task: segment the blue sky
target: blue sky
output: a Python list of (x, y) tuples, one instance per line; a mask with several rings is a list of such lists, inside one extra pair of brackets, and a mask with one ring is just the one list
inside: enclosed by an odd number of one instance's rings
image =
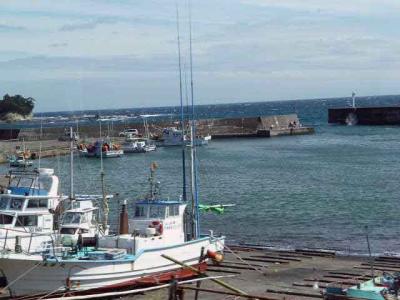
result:
[[(349, 96), (353, 90), (359, 95), (400, 94), (400, 18), (400, 2), (394, 0), (203, 0), (192, 0), (195, 97), (198, 104)], [(178, 85), (175, 0), (1, 0), (0, 5), (0, 94), (22, 94), (37, 99), (37, 111), (45, 111), (177, 105), (179, 100)], [(180, 8), (183, 60), (186, 66), (188, 61), (187, 0), (176, 0)]]

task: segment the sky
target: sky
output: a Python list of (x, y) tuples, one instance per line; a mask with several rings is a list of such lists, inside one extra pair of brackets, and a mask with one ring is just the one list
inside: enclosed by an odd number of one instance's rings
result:
[[(195, 103), (200, 104), (338, 97), (349, 96), (353, 90), (359, 95), (377, 95), (400, 94), (400, 1), (396, 0), (192, 0), (193, 71)], [(35, 112), (70, 110), (166, 106), (179, 104), (179, 75), (178, 70), (176, 6), (179, 12), (184, 86), (189, 82), (189, 43), (188, 0), (0, 0), (0, 94), (20, 94), (37, 99)]]

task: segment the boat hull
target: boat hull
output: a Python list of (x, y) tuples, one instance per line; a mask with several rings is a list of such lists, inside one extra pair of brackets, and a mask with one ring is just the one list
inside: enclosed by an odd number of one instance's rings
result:
[[(121, 288), (141, 284), (153, 284), (151, 278), (169, 280), (175, 273), (183, 278), (193, 276), (192, 272), (183, 272), (180, 266), (164, 258), (160, 255), (165, 254), (177, 259), (191, 266), (198, 265), (201, 249), (215, 251), (222, 250), (223, 238), (203, 238), (194, 241), (186, 242), (182, 244), (163, 248), (146, 249), (128, 259), (116, 260), (59, 260), (43, 261), (41, 256), (33, 256), (14, 254), (2, 254), (0, 261), (0, 267), (8, 283), (15, 281), (10, 288), (10, 293), (15, 296), (38, 294), (45, 294), (51, 292), (82, 292), (102, 290), (112, 288)], [(21, 280), (15, 280), (25, 273)]]

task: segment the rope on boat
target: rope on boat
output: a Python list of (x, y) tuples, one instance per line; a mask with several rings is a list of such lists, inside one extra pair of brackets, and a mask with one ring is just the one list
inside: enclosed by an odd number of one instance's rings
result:
[(262, 275), (265, 275), (266, 268), (263, 265), (264, 272), (262, 271), (258, 268), (250, 264), (246, 261), (244, 260), (237, 254), (226, 245), (222, 243), (218, 240), (217, 239), (217, 243), (219, 243), (234, 256), (239, 260), (247, 265)]
[(1, 292), (6, 291), (4, 290), (9, 289), (10, 285), (11, 286), (16, 282), (21, 279), (36, 268), (37, 267), (41, 265), (42, 264), (38, 263), (36, 264), (20, 275), (15, 279), (8, 284), (3, 288), (2, 287)]
[[(125, 291), (116, 292), (112, 292), (97, 294), (88, 295), (74, 296), (61, 297), (51, 298), (47, 298), (47, 300), (51, 300), (62, 299), (70, 300), (91, 299), (105, 297), (120, 296), (145, 292), (161, 289), (166, 288), (170, 286), (170, 283), (166, 284), (147, 288), (129, 290)], [(202, 281), (204, 280), (215, 279), (233, 277), (237, 276), (235, 275), (225, 275), (223, 276), (204, 277), (188, 280), (177, 282), (178, 285), (192, 283)]]
[(36, 299), (39, 299), (37, 300), (44, 299), (45, 299), (49, 296), (55, 293), (61, 289), (62, 288), (64, 287), (62, 286), (61, 286), (56, 289), (47, 294), (42, 296)]

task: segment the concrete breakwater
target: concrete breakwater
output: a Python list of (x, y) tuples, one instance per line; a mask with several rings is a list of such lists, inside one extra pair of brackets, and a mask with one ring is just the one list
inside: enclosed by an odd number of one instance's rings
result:
[[(197, 134), (202, 135), (211, 135), (213, 139), (219, 139), (249, 137), (272, 137), (284, 135), (289, 135), (310, 134), (314, 133), (314, 129), (309, 127), (302, 126), (296, 114), (288, 115), (261, 117), (221, 119), (206, 119), (197, 121)], [(22, 141), (24, 141), (25, 147), (35, 156), (48, 157), (69, 154), (68, 129), (63, 127), (41, 128), (22, 129), (18, 137), (13, 140), (4, 141), (0, 141), (0, 163), (6, 162), (8, 155), (14, 153), (18, 147), (22, 149)], [(120, 124), (102, 124), (102, 136), (109, 136), (119, 143), (123, 142), (123, 138), (118, 137), (119, 133), (127, 127), (138, 129), (139, 133), (143, 135), (145, 131), (144, 127), (142, 123)], [(78, 129), (80, 142), (85, 143), (93, 142), (100, 135), (98, 122), (91, 125), (80, 126)], [(170, 120), (168, 121), (162, 121), (149, 124), (149, 131), (154, 136), (160, 136), (164, 127), (179, 126), (179, 120)]]
[(394, 107), (376, 107), (336, 108), (328, 110), (328, 123), (344, 124), (343, 125), (351, 123), (353, 125), (357, 124), (362, 125), (400, 125), (400, 107)]
[[(236, 137), (271, 137), (285, 135), (310, 134), (314, 133), (314, 128), (302, 126), (298, 117), (295, 113), (288, 115), (240, 118), (218, 119), (203, 119), (197, 121), (197, 133), (200, 135), (211, 135), (213, 139)], [(19, 137), (20, 140), (58, 139), (66, 136), (66, 128), (60, 127), (51, 127), (40, 130), (39, 128), (21, 130)], [(119, 136), (117, 135), (126, 128), (136, 128), (142, 136), (145, 131), (143, 123), (132, 123), (126, 124), (102, 122), (102, 136), (107, 135), (111, 137)], [(171, 120), (155, 121), (149, 124), (149, 128), (150, 134), (154, 136), (161, 135), (163, 128), (170, 127), (179, 127), (180, 123), (178, 119), (169, 119)], [(99, 125), (97, 121), (90, 125), (79, 126), (79, 135), (82, 140), (99, 137)]]

